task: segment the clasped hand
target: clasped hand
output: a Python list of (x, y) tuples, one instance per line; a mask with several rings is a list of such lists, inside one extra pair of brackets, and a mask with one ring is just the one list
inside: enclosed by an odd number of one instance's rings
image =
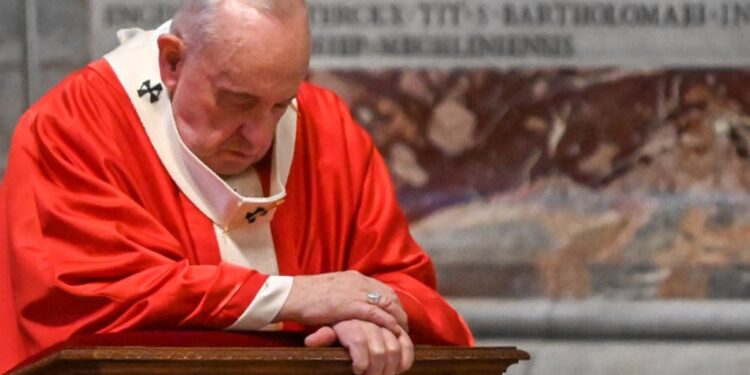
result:
[[(311, 326), (323, 326), (319, 330), (305, 339), (306, 346), (319, 347), (332, 345), (337, 341), (347, 348), (353, 360), (353, 369), (356, 374), (379, 375), (388, 375), (402, 373), (410, 368), (414, 357), (413, 345), (408, 334), (408, 318), (394, 290), (388, 285), (354, 271), (307, 276), (296, 276), (289, 296), (275, 321), (292, 321)], [(377, 304), (367, 302), (367, 294), (375, 291), (381, 296)]]

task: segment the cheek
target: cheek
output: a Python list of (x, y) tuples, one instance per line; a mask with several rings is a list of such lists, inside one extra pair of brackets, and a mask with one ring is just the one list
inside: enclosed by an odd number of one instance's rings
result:
[(172, 103), (175, 120), (178, 130), (183, 141), (192, 152), (199, 156), (207, 155), (213, 153), (217, 147), (221, 144), (225, 136), (221, 131), (221, 127), (216, 126), (220, 121), (215, 118), (213, 109), (211, 103), (194, 95), (180, 95), (178, 90), (175, 95)]
[(254, 147), (260, 150), (266, 151), (273, 143), (275, 136), (278, 121), (273, 121), (260, 124), (256, 124), (244, 127), (240, 135)]

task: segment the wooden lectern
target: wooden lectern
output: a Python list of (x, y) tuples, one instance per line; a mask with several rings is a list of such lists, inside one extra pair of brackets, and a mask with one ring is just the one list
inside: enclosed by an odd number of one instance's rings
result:
[[(338, 375), (351, 374), (351, 359), (344, 348), (300, 348), (301, 337), (287, 334), (244, 334), (209, 332), (145, 332), (95, 336), (74, 340), (41, 353), (20, 366), (12, 374), (252, 374), (315, 374)], [(471, 348), (418, 346), (415, 352), (415, 362), (408, 374), (445, 374), (478, 375), (503, 374), (510, 365), (530, 358), (526, 352), (512, 348)]]

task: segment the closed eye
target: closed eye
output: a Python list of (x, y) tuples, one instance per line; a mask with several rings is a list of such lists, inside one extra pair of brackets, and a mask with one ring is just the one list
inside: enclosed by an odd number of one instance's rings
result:
[(291, 104), (294, 99), (295, 98), (292, 98), (288, 100), (280, 103), (275, 104), (274, 107), (275, 110), (286, 110)]
[(251, 108), (257, 104), (258, 100), (256, 96), (247, 94), (232, 92), (225, 90), (220, 90), (217, 95), (217, 102), (228, 107), (233, 108), (240, 110), (246, 110)]

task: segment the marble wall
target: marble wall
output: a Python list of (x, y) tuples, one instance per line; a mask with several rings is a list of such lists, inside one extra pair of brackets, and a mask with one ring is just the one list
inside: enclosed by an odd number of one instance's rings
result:
[(750, 98), (744, 88), (750, 79), (746, 70), (494, 70), (448, 71), (436, 70), (340, 71), (314, 72), (312, 80), (336, 89), (351, 104), (354, 115), (369, 129), (389, 163), (403, 207), (412, 220), (414, 234), (433, 255), (440, 269), (442, 289), (446, 294), (514, 298), (717, 299), (750, 297), (750, 222), (748, 218), (750, 179)]

